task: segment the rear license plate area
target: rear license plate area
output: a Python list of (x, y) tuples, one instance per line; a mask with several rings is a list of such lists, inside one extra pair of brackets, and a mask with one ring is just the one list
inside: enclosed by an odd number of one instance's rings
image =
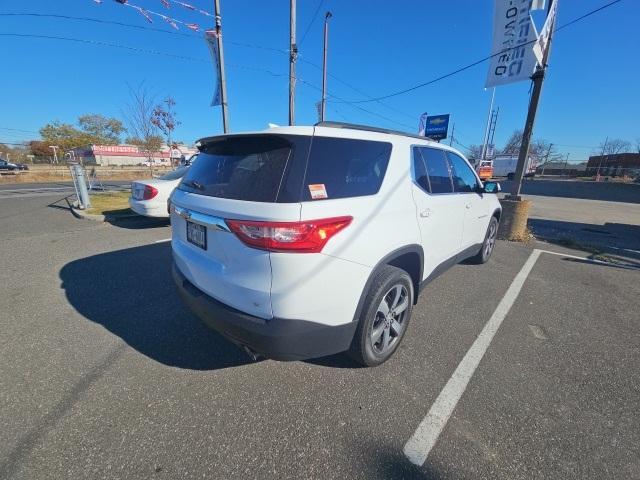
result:
[(207, 230), (205, 226), (188, 221), (186, 221), (186, 237), (188, 242), (195, 245), (203, 250), (207, 250)]

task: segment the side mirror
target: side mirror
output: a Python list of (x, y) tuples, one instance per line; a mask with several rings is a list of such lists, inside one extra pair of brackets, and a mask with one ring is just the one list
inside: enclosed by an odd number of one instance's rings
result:
[(491, 193), (496, 194), (502, 191), (500, 184), (496, 182), (489, 181), (484, 183), (484, 187), (483, 191), (486, 193)]

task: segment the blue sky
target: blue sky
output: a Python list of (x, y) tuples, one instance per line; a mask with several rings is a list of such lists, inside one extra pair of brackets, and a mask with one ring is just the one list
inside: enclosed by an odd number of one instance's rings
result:
[[(128, 98), (128, 86), (143, 83), (159, 96), (173, 95), (181, 124), (174, 136), (187, 142), (222, 131), (219, 107), (209, 107), (215, 77), (203, 39), (116, 26), (60, 19), (8, 16), (0, 16), (0, 32), (60, 36), (112, 43), (195, 58), (185, 60), (106, 47), (54, 40), (2, 37), (3, 71), (0, 81), (1, 101), (0, 141), (13, 142), (38, 135), (6, 128), (34, 131), (53, 119), (74, 123), (79, 115), (90, 112), (119, 117)], [(331, 10), (329, 72), (369, 96), (378, 96), (427, 81), (490, 54), (493, 0), (408, 1), (358, 0), (325, 0), (300, 49), (299, 76), (305, 82), (297, 86), (296, 124), (314, 124), (322, 72), (307, 62), (322, 65), (322, 24), (325, 10)], [(623, 138), (633, 142), (640, 137), (640, 94), (638, 90), (640, 71), (640, 29), (636, 28), (640, 12), (639, 0), (625, 0), (556, 34), (534, 135), (554, 142), (573, 161), (585, 159), (606, 136)], [(288, 108), (288, 0), (221, 0), (227, 69), (231, 131), (265, 128), (268, 122), (286, 125)], [(457, 137), (465, 145), (481, 143), (491, 93), (483, 89), (488, 63), (484, 63), (453, 77), (389, 100), (358, 105), (374, 114), (344, 103), (328, 103), (327, 119), (416, 131), (420, 113), (451, 113)], [(92, 0), (1, 0), (0, 13), (38, 13), (89, 17), (172, 31), (171, 27), (157, 18), (152, 25), (134, 10), (106, 0), (99, 6)], [(513, 130), (523, 126), (527, 108), (529, 81), (498, 88), (495, 101), (500, 110), (495, 142), (499, 147)], [(133, 4), (208, 27), (211, 19), (177, 6), (166, 11), (159, 0), (128, 0)], [(609, 0), (559, 0), (559, 26), (603, 4)], [(298, 0), (298, 37), (301, 41), (320, 0)], [(349, 101), (367, 99), (361, 93), (329, 77), (328, 92)], [(213, 9), (211, 0), (187, 0), (202, 9)]]

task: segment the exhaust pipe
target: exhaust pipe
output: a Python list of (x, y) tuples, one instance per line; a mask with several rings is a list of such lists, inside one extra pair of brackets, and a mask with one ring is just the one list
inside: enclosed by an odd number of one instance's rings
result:
[(244, 346), (242, 347), (245, 353), (250, 357), (252, 361), (256, 362), (259, 358), (259, 354), (253, 351), (253, 350), (246, 346)]

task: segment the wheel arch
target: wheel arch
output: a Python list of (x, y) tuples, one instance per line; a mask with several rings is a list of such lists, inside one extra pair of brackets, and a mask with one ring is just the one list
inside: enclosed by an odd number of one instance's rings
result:
[(422, 246), (417, 244), (412, 244), (397, 249), (384, 256), (373, 268), (366, 282), (360, 297), (353, 320), (358, 321), (369, 289), (374, 277), (382, 266), (389, 265), (405, 270), (412, 279), (414, 293), (413, 304), (416, 304), (420, 289), (420, 284), (422, 279), (424, 262), (424, 254)]

